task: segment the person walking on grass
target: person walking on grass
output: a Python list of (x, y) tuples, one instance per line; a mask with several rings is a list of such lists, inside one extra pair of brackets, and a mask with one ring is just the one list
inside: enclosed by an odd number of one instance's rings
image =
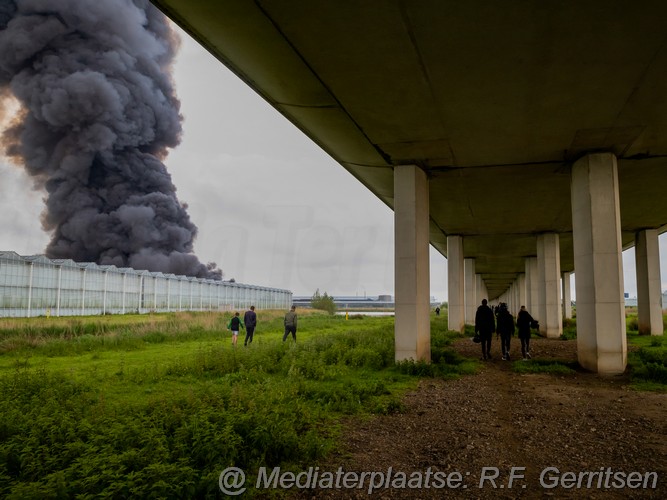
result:
[(244, 325), (239, 316), (238, 310), (230, 320), (227, 327), (232, 333), (232, 345), (235, 347), (237, 344), (238, 336), (240, 328), (245, 328)]
[(255, 306), (251, 305), (249, 310), (245, 312), (243, 322), (245, 326), (246, 332), (244, 342), (244, 346), (246, 346), (250, 343), (252, 343), (254, 332), (257, 322), (257, 317), (255, 311)]
[(502, 359), (506, 361), (510, 360), (510, 344), (511, 338), (515, 331), (514, 319), (509, 311), (506, 303), (501, 303), (497, 315), (497, 331), (500, 336), (502, 353)]
[(516, 323), (518, 331), (518, 336), (521, 342), (521, 347), (523, 359), (526, 360), (531, 358), (530, 351), (530, 346), (529, 346), (531, 334), (531, 324), (535, 321), (532, 317), (523, 305), (522, 305), (518, 314)]
[(475, 333), (480, 335), (482, 354), (482, 359), (484, 360), (491, 359), (490, 350), (493, 332), (495, 331), (495, 320), (493, 311), (488, 305), (487, 299), (483, 299), (481, 304), (477, 309), (475, 319)]
[(284, 320), (285, 331), (283, 338), (283, 342), (285, 342), (289, 334), (291, 333), (294, 340), (296, 343), (297, 321), (297, 315), (295, 311), (296, 307), (293, 305), (290, 311), (286, 313)]

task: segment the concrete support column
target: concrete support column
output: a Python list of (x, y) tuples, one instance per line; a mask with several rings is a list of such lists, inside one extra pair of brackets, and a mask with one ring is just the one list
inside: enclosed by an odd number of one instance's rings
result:
[(562, 333), (562, 319), (560, 293), (560, 254), (558, 233), (544, 233), (537, 237), (538, 286), (538, 306), (540, 321), (540, 333), (548, 338), (558, 338)]
[(577, 303), (577, 342), (579, 363), (586, 369), (608, 375), (624, 373), (627, 360), (627, 345), (625, 331), (625, 313), (624, 306), (619, 193), (616, 157), (610, 153), (589, 154), (575, 162), (572, 168), (571, 189), (576, 297)]
[[(477, 291), (475, 296), (477, 299), (477, 303), (478, 307), (482, 302), (482, 299), (486, 297), (488, 301), (488, 293), (486, 293), (486, 284), (485, 284), (481, 274), (475, 274), (475, 287)], [(475, 324), (475, 319), (473, 318), (472, 324)], [(477, 309), (474, 310), (477, 312)]]
[(640, 334), (663, 335), (662, 303), (661, 280), (658, 237), (658, 230), (651, 229), (638, 232), (635, 236), (635, 251), (637, 286), (638, 310), (638, 326)]
[[(482, 297), (483, 298), (488, 296), (485, 292), (485, 286), (481, 274), (477, 274), (475, 275), (476, 287), (476, 298), (479, 298), (478, 302), (481, 304)], [(473, 322), (474, 324), (474, 319)]]
[(463, 332), (465, 321), (464, 279), (463, 238), (460, 236), (447, 236), (447, 258), (448, 280), (448, 330)]
[(424, 171), (413, 165), (394, 167), (395, 278), (395, 360), (400, 361), (408, 359), (430, 361), (430, 317), (429, 234), (429, 194), (428, 181)]
[(465, 276), (464, 283), (465, 320), (465, 324), (474, 324), (477, 304), (475, 264), (475, 258), (464, 258), (464, 272)]
[(562, 275), (562, 283), (563, 317), (566, 319), (571, 319), (572, 317), (571, 288), (571, 284), (570, 280), (571, 272), (563, 272)]
[(538, 296), (538, 284), (537, 261), (537, 257), (526, 257), (525, 262), (526, 290), (526, 307), (533, 318), (539, 321), (539, 311), (537, 310)]
[(514, 312), (515, 316), (519, 310), (522, 305), (526, 306), (526, 277), (525, 273), (520, 273), (517, 278), (518, 298), (518, 302), (517, 307)]

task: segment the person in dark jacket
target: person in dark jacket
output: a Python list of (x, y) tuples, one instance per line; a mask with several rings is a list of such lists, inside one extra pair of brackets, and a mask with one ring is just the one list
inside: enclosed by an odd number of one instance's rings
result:
[(495, 320), (493, 311), (487, 304), (487, 300), (483, 299), (481, 304), (477, 309), (475, 319), (475, 333), (480, 335), (482, 351), (482, 359), (486, 360), (491, 358), (490, 351), (492, 335), (495, 330)]
[(502, 355), (502, 360), (510, 360), (510, 343), (511, 337), (514, 333), (515, 329), (514, 320), (505, 303), (501, 303), (497, 315), (497, 331), (500, 336), (501, 341)]
[(285, 342), (291, 332), (294, 341), (296, 342), (297, 322), (297, 315), (295, 311), (296, 307), (292, 306), (290, 311), (285, 315), (284, 322), (285, 330), (283, 338), (283, 342)]
[(245, 323), (246, 333), (244, 341), (244, 346), (246, 346), (250, 343), (252, 343), (254, 332), (257, 322), (257, 317), (255, 311), (255, 305), (251, 305), (249, 310), (245, 312), (243, 321), (244, 325)]
[(531, 332), (531, 324), (535, 321), (523, 305), (522, 305), (518, 314), (516, 323), (518, 331), (518, 336), (521, 342), (522, 355), (524, 360), (531, 358), (529, 347)]

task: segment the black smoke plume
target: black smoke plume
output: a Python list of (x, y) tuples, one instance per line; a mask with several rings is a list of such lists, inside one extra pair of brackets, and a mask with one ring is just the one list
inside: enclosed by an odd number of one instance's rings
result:
[(190, 219), (185, 205), (179, 202), (170, 176), (162, 162), (169, 150), (180, 143), (181, 127), (180, 104), (175, 95), (170, 69), (179, 42), (163, 15), (146, 0), (0, 0), (0, 96), (13, 95), (22, 106), (18, 117), (3, 133), (2, 142), (6, 155), (25, 167), (37, 187), (46, 192), (42, 226), (53, 235), (46, 251), (46, 256), (201, 277), (221, 279), (223, 273), (213, 264), (203, 265), (192, 252), (197, 229)]

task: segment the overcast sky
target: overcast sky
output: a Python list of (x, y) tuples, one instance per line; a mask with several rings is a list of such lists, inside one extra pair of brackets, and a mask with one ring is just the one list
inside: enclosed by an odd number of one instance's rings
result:
[[(194, 251), (203, 262), (215, 261), (225, 274), (225, 278), (244, 283), (290, 289), (296, 295), (311, 295), (317, 289), (336, 295), (364, 295), (393, 294), (393, 212), (367, 189), (188, 36), (181, 31), (182, 44), (175, 68), (176, 89), (184, 118), (182, 143), (165, 160), (181, 201), (188, 203), (191, 219), (200, 228)], [(23, 255), (42, 253), (49, 237), (41, 231), (39, 219), (42, 208), (42, 194), (32, 190), (29, 181), (21, 170), (0, 158), (0, 250), (12, 250)], [(431, 247), (431, 295), (446, 301), (446, 260)], [(625, 288), (632, 298), (636, 293), (633, 251), (624, 252)], [(663, 290), (667, 288), (667, 267), (665, 237), (660, 237)]]

